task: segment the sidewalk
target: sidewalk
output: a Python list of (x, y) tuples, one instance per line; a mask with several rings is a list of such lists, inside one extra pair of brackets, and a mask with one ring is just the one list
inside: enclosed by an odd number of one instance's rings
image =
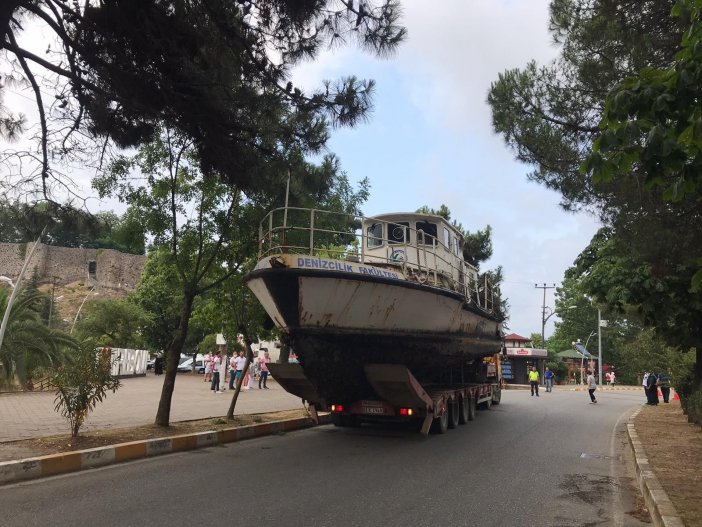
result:
[[(122, 385), (115, 394), (109, 393), (104, 401), (98, 404), (81, 429), (81, 433), (113, 427), (128, 427), (152, 424), (155, 418), (164, 378), (150, 373), (146, 376), (122, 379)], [(0, 449), (3, 442), (65, 434), (70, 434), (70, 429), (67, 420), (54, 410), (54, 392), (49, 392), (0, 393)], [(187, 373), (178, 373), (173, 394), (170, 418), (172, 422), (223, 416), (227, 413), (233, 393), (227, 390), (220, 394), (214, 394), (203, 380), (203, 375)], [(304, 407), (300, 399), (286, 392), (276, 383), (268, 379), (269, 390), (241, 390), (234, 415), (263, 413), (272, 411), (297, 409)]]

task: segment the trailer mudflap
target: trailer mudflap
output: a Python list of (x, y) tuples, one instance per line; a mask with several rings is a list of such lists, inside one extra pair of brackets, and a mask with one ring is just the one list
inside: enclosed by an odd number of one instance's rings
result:
[(310, 380), (306, 376), (300, 363), (268, 363), (268, 367), (276, 382), (286, 391), (303, 399), (320, 410), (326, 407), (325, 403), (319, 395), (316, 388)]
[(425, 409), (433, 407), (434, 403), (427, 393), (406, 366), (398, 364), (369, 364), (364, 366), (366, 377), (373, 388), (380, 397), (395, 407), (411, 407)]

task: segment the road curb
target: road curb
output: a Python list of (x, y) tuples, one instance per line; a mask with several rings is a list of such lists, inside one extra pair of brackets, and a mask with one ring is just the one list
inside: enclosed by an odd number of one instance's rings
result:
[[(143, 440), (96, 448), (62, 453), (14, 461), (0, 462), (0, 485), (8, 484), (98, 467), (121, 462), (196, 449), (221, 444), (308, 428), (316, 425), (311, 417), (298, 418), (204, 432)], [(329, 414), (320, 414), (318, 424), (327, 424), (331, 422)]]
[(642, 409), (638, 409), (630, 416), (627, 428), (629, 443), (635, 457), (637, 479), (646, 505), (649, 510), (653, 525), (657, 527), (684, 527), (684, 523), (650, 466), (645, 451), (636, 431), (634, 420)]

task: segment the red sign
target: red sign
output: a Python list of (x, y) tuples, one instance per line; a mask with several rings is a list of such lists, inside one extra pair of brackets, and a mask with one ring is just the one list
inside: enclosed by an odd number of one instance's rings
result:
[(527, 350), (522, 348), (522, 349), (517, 350), (516, 354), (519, 355), (528, 355), (531, 353)]

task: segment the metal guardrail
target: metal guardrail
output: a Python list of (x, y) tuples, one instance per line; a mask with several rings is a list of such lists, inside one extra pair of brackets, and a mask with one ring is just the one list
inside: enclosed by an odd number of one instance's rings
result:
[[(408, 279), (461, 293), (471, 302), (488, 311), (493, 311), (495, 302), (493, 288), (485, 275), (483, 283), (476, 281), (477, 270), (458, 256), (452, 255), (450, 250), (439, 240), (431, 235), (431, 243), (427, 242), (428, 233), (402, 226), (414, 235), (405, 239), (422, 240), (418, 243), (403, 243), (393, 244), (394, 249), (403, 249), (407, 255), (411, 249), (416, 255), (416, 262), (398, 261), (389, 256), (384, 257), (378, 253), (368, 254), (366, 248), (368, 237), (361, 227), (364, 221), (396, 225), (392, 221), (315, 209), (292, 207), (282, 207), (270, 211), (259, 224), (258, 259), (280, 254), (297, 254), (356, 262), (366, 265), (386, 266), (401, 269)], [(451, 259), (445, 258), (442, 253), (451, 255)]]

